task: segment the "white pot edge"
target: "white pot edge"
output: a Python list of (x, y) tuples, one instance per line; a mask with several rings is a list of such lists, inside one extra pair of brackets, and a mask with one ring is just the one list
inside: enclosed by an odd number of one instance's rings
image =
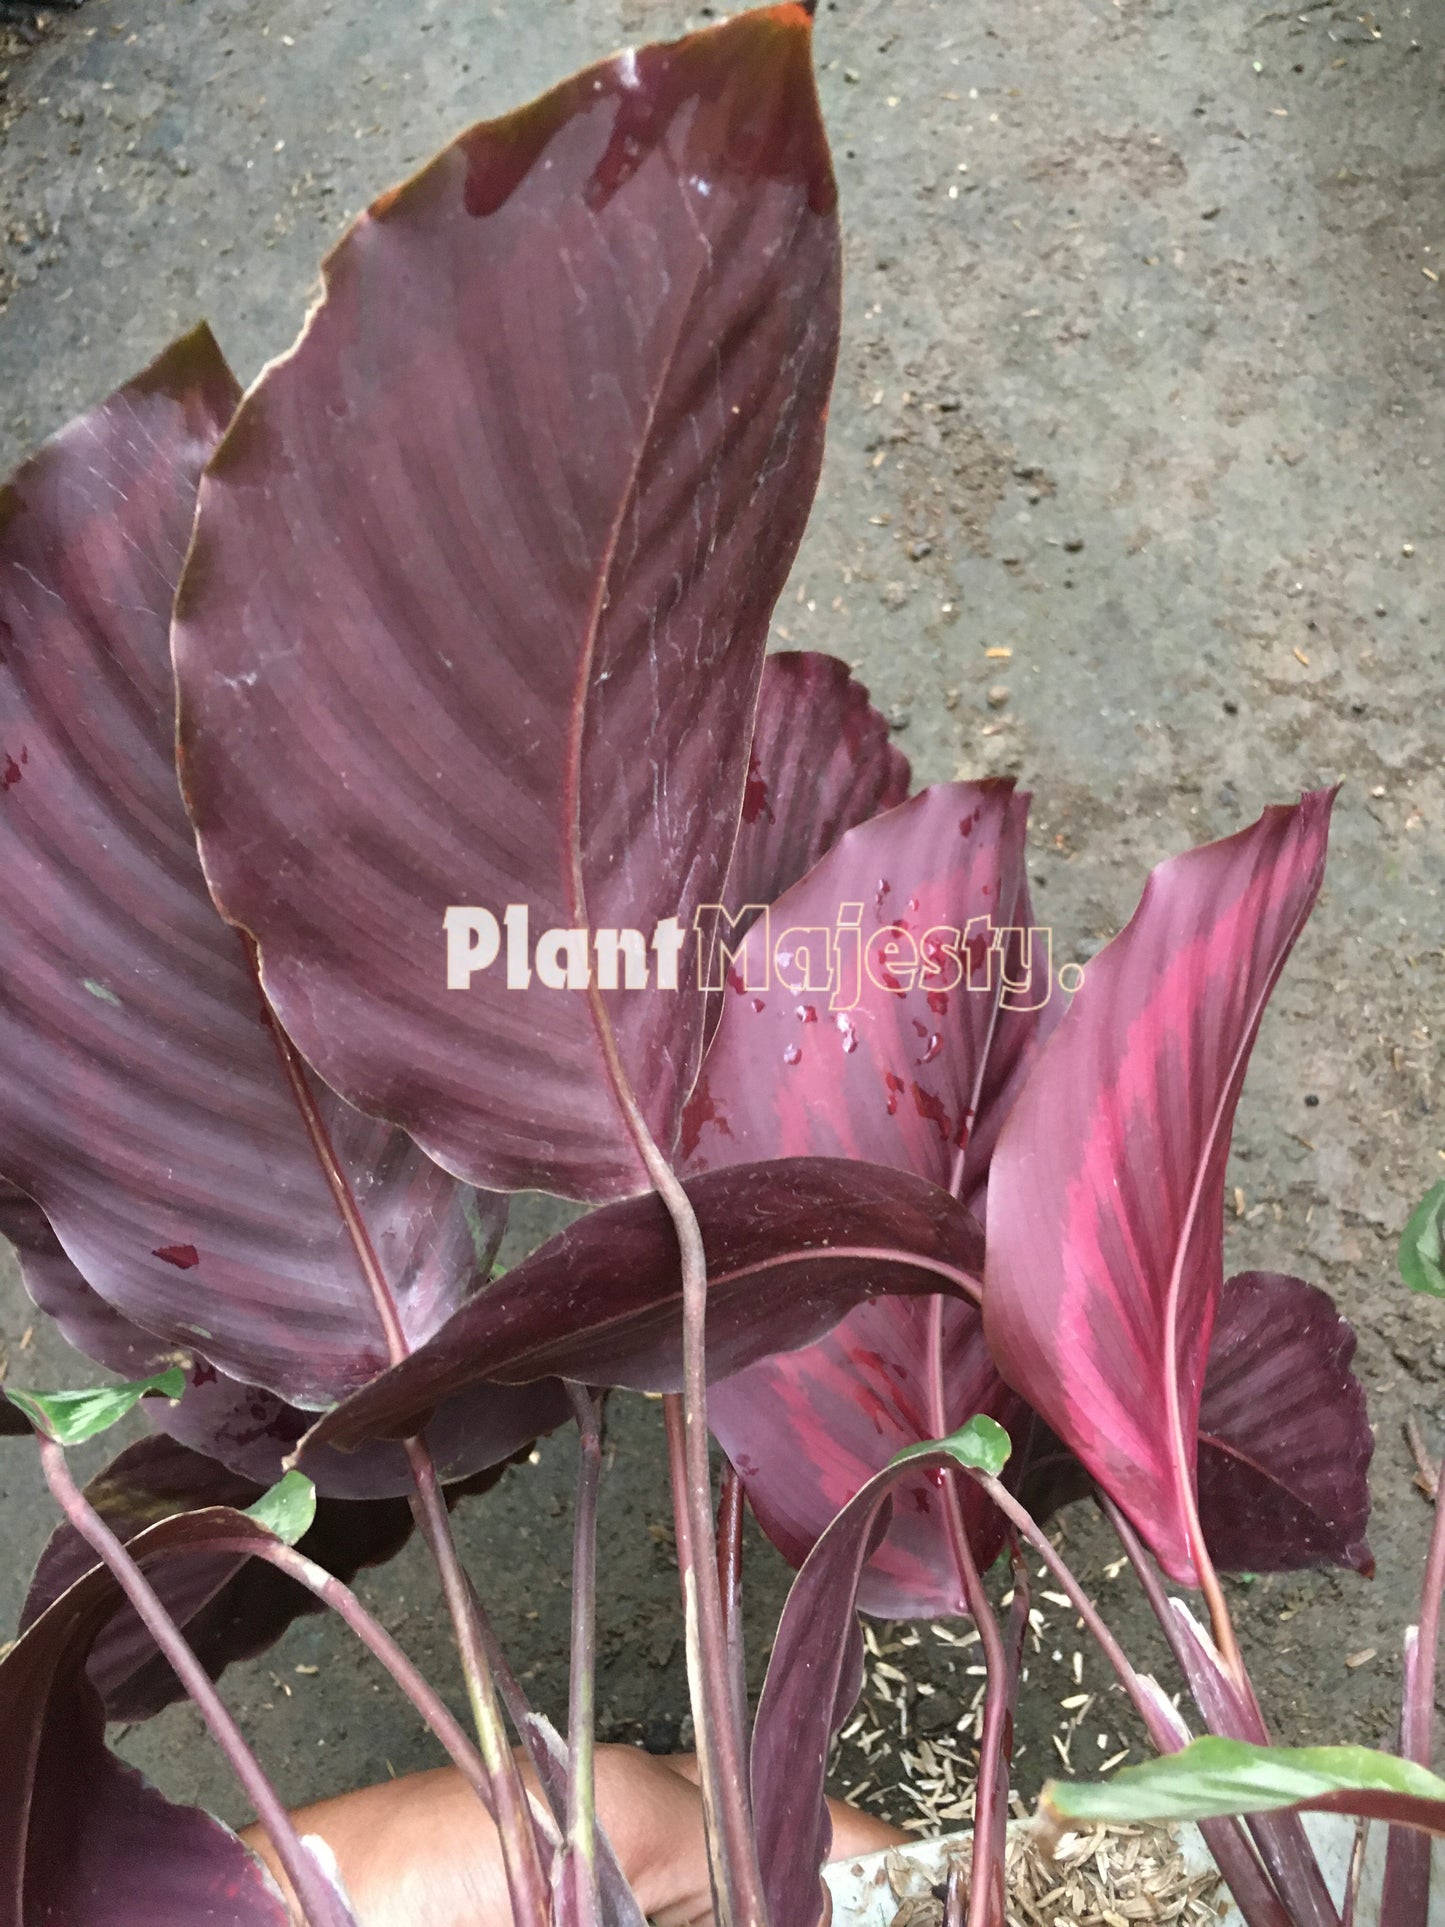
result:
[[(833, 1902), (833, 1927), (890, 1927), (900, 1904), (888, 1882), (888, 1862), (900, 1853), (929, 1885), (941, 1881), (950, 1849), (971, 1837), (966, 1830), (930, 1841), (884, 1850), (857, 1859), (830, 1863), (823, 1871)], [(1312, 1813), (1303, 1817), (1330, 1889), (1337, 1900), (1343, 1894), (1354, 1846), (1355, 1824), (1349, 1817)], [(1356, 1927), (1383, 1927), (1380, 1917), (1380, 1887), (1387, 1834), (1383, 1826), (1371, 1828)], [(1429, 1927), (1445, 1927), (1445, 1841), (1434, 1843)], [(1213, 1868), (1213, 1860), (1196, 1826), (1183, 1826), (1176, 1830), (1181, 1853), (1190, 1872)], [(1231, 1903), (1219, 1918), (1221, 1927), (1245, 1927), (1241, 1914)], [(1014, 1821), (1010, 1831), (1031, 1823)]]

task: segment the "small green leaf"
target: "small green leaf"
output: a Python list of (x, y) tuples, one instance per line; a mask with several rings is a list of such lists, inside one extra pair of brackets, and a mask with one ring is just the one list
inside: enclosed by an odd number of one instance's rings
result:
[(1445, 1181), (1441, 1181), (1429, 1191), (1411, 1216), (1402, 1234), (1398, 1260), (1401, 1277), (1411, 1290), (1445, 1297)]
[(1362, 1747), (1269, 1748), (1212, 1736), (1199, 1739), (1178, 1752), (1119, 1772), (1106, 1782), (1048, 1782), (1041, 1797), (1040, 1814), (1053, 1826), (1102, 1822), (1112, 1824), (1188, 1821), (1325, 1804), (1343, 1812), (1355, 1810), (1352, 1796), (1393, 1797), (1439, 1805), (1440, 1823), (1445, 1827), (1445, 1781), (1410, 1761)]
[(1011, 1453), (1011, 1441), (1006, 1430), (989, 1416), (979, 1414), (950, 1436), (939, 1440), (923, 1442), (903, 1449), (890, 1460), (890, 1465), (897, 1465), (913, 1459), (944, 1452), (966, 1467), (996, 1478), (1002, 1471)]
[(62, 1445), (78, 1445), (107, 1430), (134, 1409), (142, 1398), (152, 1393), (179, 1400), (186, 1388), (186, 1373), (178, 1365), (145, 1380), (106, 1385), (80, 1391), (45, 1393), (6, 1388), (6, 1397), (23, 1412), (42, 1433)]
[(245, 1515), (261, 1524), (289, 1545), (295, 1546), (311, 1527), (316, 1514), (316, 1487), (306, 1475), (294, 1470), (288, 1472), (253, 1505), (245, 1509)]

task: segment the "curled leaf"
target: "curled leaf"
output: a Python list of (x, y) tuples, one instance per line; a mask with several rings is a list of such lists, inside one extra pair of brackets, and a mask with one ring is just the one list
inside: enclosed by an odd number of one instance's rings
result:
[[(290, 1912), (264, 1868), (229, 1830), (198, 1809), (171, 1804), (105, 1747), (102, 1703), (85, 1670), (93, 1644), (120, 1604), (119, 1587), (105, 1568), (92, 1568), (32, 1623), (0, 1660), (0, 1870), (0, 1927), (192, 1927), (201, 1920), (216, 1927), (288, 1927)], [(261, 1536), (261, 1528), (231, 1512), (209, 1511), (153, 1525), (132, 1547), (146, 1565), (179, 1552), (245, 1551), (246, 1535)]]
[[(153, 1585), (209, 1675), (216, 1679), (230, 1663), (264, 1652), (296, 1618), (323, 1610), (313, 1594), (264, 1561), (250, 1558), (244, 1551), (203, 1551), (161, 1562), (149, 1574)], [(86, 1499), (118, 1538), (128, 1544), (157, 1521), (188, 1512), (225, 1506), (241, 1512), (262, 1497), (260, 1487), (168, 1438), (152, 1437), (129, 1446), (86, 1486)], [(119, 1599), (91, 1646), (87, 1670), (112, 1720), (143, 1721), (184, 1695), (184, 1689), (128, 1603)], [(400, 1498), (365, 1502), (319, 1501), (314, 1522), (300, 1542), (300, 1550), (312, 1561), (347, 1582), (362, 1568), (382, 1564), (401, 1549), (413, 1529), (408, 1503)], [(20, 1627), (25, 1630), (97, 1563), (94, 1551), (67, 1522), (57, 1526), (39, 1561), (22, 1609)]]

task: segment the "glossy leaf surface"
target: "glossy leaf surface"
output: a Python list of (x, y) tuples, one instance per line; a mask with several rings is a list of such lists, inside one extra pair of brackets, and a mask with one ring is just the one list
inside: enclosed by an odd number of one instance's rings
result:
[(1086, 982), (1045, 1047), (1004, 1127), (989, 1174), (989, 1249), (984, 1325), (998, 1365), (1134, 1520), (1173, 1579), (1189, 1584), (1195, 1574), (1195, 1439), (1207, 1357), (1222, 1284), (1222, 1190), (1233, 1114), (1264, 1005), (1319, 891), (1332, 796), (1315, 791), (1294, 808), (1272, 807), (1252, 828), (1159, 866), (1129, 926), (1090, 963)]
[[(172, 1805), (105, 1747), (102, 1704), (85, 1671), (89, 1651), (117, 1605), (120, 1591), (107, 1571), (95, 1568), (35, 1621), (0, 1661), (0, 1912), (0, 1927), (192, 1927), (288, 1927), (289, 1912), (265, 1870), (229, 1830), (197, 1809)], [(149, 1562), (183, 1546), (203, 1548), (221, 1520), (231, 1536), (261, 1529), (233, 1514), (211, 1512), (154, 1526), (146, 1537)]]
[(176, 1356), (174, 1349), (125, 1319), (89, 1286), (64, 1251), (40, 1208), (17, 1188), (0, 1179), (0, 1233), (15, 1247), (23, 1283), (34, 1305), (54, 1320), (68, 1342), (89, 1358), (126, 1378), (143, 1378), (165, 1369)]
[[(772, 1350), (809, 1343), (858, 1302), (879, 1293), (971, 1293), (982, 1239), (973, 1217), (943, 1190), (906, 1174), (840, 1160), (804, 1159), (734, 1167), (688, 1180), (687, 1189), (701, 1228), (708, 1268), (707, 1358), (710, 1371), (724, 1377)], [(675, 1231), (662, 1201), (651, 1195), (595, 1210), (556, 1236), (464, 1307), (431, 1344), (318, 1422), (307, 1447), (319, 1442), (348, 1446), (376, 1436), (402, 1436), (442, 1398), (485, 1378), (515, 1384), (550, 1375), (644, 1391), (678, 1391), (681, 1377), (681, 1284)]]
[[(185, 1391), (178, 1402), (146, 1400), (142, 1411), (153, 1427), (263, 1489), (282, 1478), (285, 1460), (312, 1422), (313, 1417), (258, 1386), (242, 1384), (199, 1361), (189, 1369)], [(91, 1289), (64, 1253), (39, 1208), (12, 1187), (0, 1186), (0, 1231), (17, 1246), (24, 1283), (37, 1307), (53, 1318), (74, 1346), (117, 1373), (139, 1376), (164, 1367), (175, 1352), (124, 1319)], [(425, 1433), (442, 1481), (449, 1485), (467, 1481), (510, 1459), (521, 1447), (565, 1421), (571, 1409), (561, 1384), (550, 1380), (522, 1387), (476, 1386), (441, 1407)], [(378, 1441), (346, 1454), (323, 1448), (308, 1457), (308, 1473), (325, 1499), (379, 1500), (409, 1494), (414, 1482), (401, 1445)], [(30, 1429), (16, 1409), (0, 1399), (0, 1428), (12, 1413), (16, 1432)]]
[[(737, 830), (769, 615), (799, 540), (816, 481), (838, 326), (837, 198), (813, 85), (807, 13), (782, 5), (593, 67), (506, 119), (476, 127), (369, 211), (327, 260), (325, 295), (296, 347), (250, 393), (207, 476), (175, 629), (184, 781), (217, 900), (260, 940), (266, 988), (305, 1055), (350, 1099), (403, 1125), (447, 1167), (488, 1186), (602, 1200), (648, 1189), (640, 1128), (668, 1152), (699, 1060), (704, 1006), (689, 940), (676, 991), (658, 988), (659, 956), (647, 952), (648, 988), (606, 987), (589, 932), (653, 929), (720, 897)], [(450, 905), (505, 912), (527, 915), (526, 984), (508, 988), (504, 957), (450, 989), (444, 919)], [(567, 951), (536, 949), (545, 933), (576, 931), (578, 988), (552, 988), (540, 974)]]
[(301, 1404), (323, 1405), (389, 1362), (383, 1316), (337, 1196), (345, 1189), (379, 1265), (402, 1343), (431, 1332), (463, 1294), (500, 1231), (500, 1201), (474, 1199), (395, 1131), (347, 1108), (300, 1066), (265, 1009), (246, 948), (214, 911), (177, 786), (168, 627), (171, 599), (191, 525), (198, 473), (233, 409), (235, 384), (204, 329), (178, 343), (142, 375), (42, 449), (0, 494), (0, 754), (14, 774), (0, 793), (0, 862), (9, 892), (0, 940), (0, 1171), (40, 1207), (78, 1273), (126, 1322)]

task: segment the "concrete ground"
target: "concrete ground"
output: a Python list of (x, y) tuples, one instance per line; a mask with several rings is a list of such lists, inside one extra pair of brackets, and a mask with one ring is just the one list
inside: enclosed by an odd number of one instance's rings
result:
[[(921, 780), (1013, 770), (1035, 791), (1034, 882), (1063, 956), (1085, 957), (1127, 917), (1149, 864), (1317, 783), (1343, 778), (1327, 890), (1266, 1021), (1236, 1133), (1229, 1264), (1296, 1271), (1329, 1287), (1355, 1321), (1376, 1426), (1376, 1582), (1313, 1574), (1235, 1588), (1264, 1697), (1287, 1737), (1385, 1739), (1428, 1525), (1401, 1429), (1413, 1412), (1435, 1450), (1445, 1447), (1445, 1305), (1408, 1299), (1394, 1276), (1393, 1246), (1414, 1199), (1445, 1172), (1440, 1054), (1445, 956), (1442, 327), (1445, 23), (1426, 5), (1193, 6), (1172, 0), (1027, 0), (993, 11), (942, 0), (824, 0), (816, 37), (849, 242), (846, 326), (829, 456), (813, 524), (776, 620), (778, 640), (849, 657), (890, 713)], [(324, 249), (358, 208), (465, 124), (507, 106), (627, 39), (668, 36), (714, 12), (659, 0), (91, 0), (0, 66), (0, 471), (204, 314), (244, 379), (293, 337)], [(685, 1707), (656, 1410), (636, 1401), (620, 1412), (605, 1504), (601, 1708), (605, 1733), (673, 1745)], [(430, 1758), (401, 1710), (338, 1635), (311, 1620), (229, 1686), (289, 1798), (327, 1791)], [(571, 1451), (560, 1441), (464, 1516), (472, 1567), (520, 1667), (552, 1710), (561, 1706)], [(121, 1743), (169, 1788), (237, 1811), (191, 1715), (177, 1711)], [(24, 1446), (0, 1451), (5, 1545), (0, 1614), (8, 1623), (48, 1519)], [(365, 1588), (423, 1658), (442, 1652), (429, 1580), (410, 1554)], [(6, 1270), (0, 1330), (17, 1383), (76, 1377), (32, 1319)], [(1025, 1788), (1049, 1765), (1056, 1693), (1026, 1725)], [(754, 1560), (755, 1649), (783, 1584), (776, 1560)], [(1082, 1729), (1087, 1759), (1129, 1733), (1106, 1698)], [(1085, 1519), (1069, 1527), (1081, 1568), (1098, 1575), (1110, 1550)], [(1104, 1582), (1123, 1626), (1139, 1625), (1121, 1582)]]

